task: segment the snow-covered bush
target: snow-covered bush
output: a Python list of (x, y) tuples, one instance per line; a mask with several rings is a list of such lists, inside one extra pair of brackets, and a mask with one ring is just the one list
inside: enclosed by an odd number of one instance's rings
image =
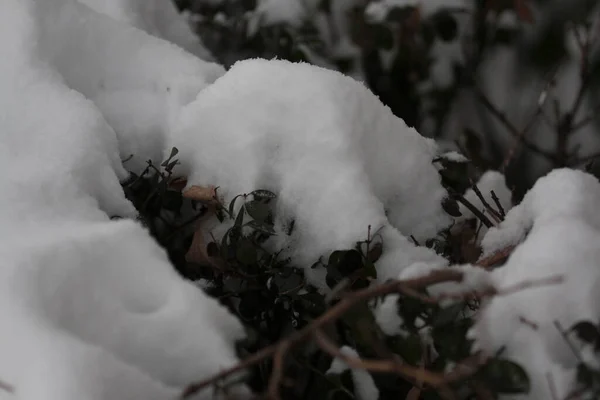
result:
[[(598, 220), (594, 207), (600, 200), (600, 182), (587, 172), (561, 168), (540, 179), (515, 208), (502, 173), (481, 170), (477, 162), (424, 137), (399, 118), (362, 83), (331, 69), (279, 60), (252, 59), (238, 62), (227, 71), (211, 59), (173, 4), (160, 0), (4, 0), (0, 6), (0, 171), (0, 287), (0, 398), (29, 400), (222, 398), (249, 399), (259, 392), (271, 399), (392, 398), (462, 399), (517, 398), (594, 398), (600, 385), (598, 309)], [(320, 12), (319, 3), (263, 0), (247, 17), (251, 32), (291, 25), (297, 29)], [(424, 2), (415, 15), (415, 2), (383, 1), (365, 6), (369, 19), (381, 24), (385, 16), (430, 20), (445, 41), (454, 29), (450, 14), (440, 14), (438, 2)], [(357, 55), (350, 26), (342, 16), (360, 2), (329, 2), (339, 37), (333, 42), (337, 62)], [(248, 8), (249, 4), (214, 2), (209, 7)], [(447, 67), (434, 60), (430, 70), (436, 73)], [(529, 18), (519, 1), (520, 18)]]

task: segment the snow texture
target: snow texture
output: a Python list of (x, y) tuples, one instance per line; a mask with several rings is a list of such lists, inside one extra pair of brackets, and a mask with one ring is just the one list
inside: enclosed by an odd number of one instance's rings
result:
[[(4, 190), (0, 200), (0, 316), (4, 322), (0, 335), (0, 379), (16, 388), (12, 398), (50, 400), (173, 399), (185, 385), (236, 362), (232, 342), (243, 336), (242, 326), (221, 306), (175, 273), (165, 254), (142, 227), (131, 221), (110, 221), (109, 216), (134, 217), (135, 209), (125, 198), (118, 181), (128, 176), (119, 159), (119, 144), (129, 151), (124, 130), (116, 134), (104, 117), (111, 116), (114, 122), (116, 110), (97, 106), (83, 95), (97, 100), (109, 95), (123, 107), (130, 100), (130, 110), (134, 110), (135, 91), (147, 100), (127, 123), (131, 134), (141, 134), (144, 129), (136, 124), (165, 106), (158, 101), (175, 103), (183, 98), (184, 80), (196, 91), (211, 77), (202, 71), (206, 64), (169, 44), (90, 10), (87, 6), (68, 0), (4, 0), (0, 8), (0, 52), (5, 60), (0, 65), (0, 184)], [(180, 82), (174, 96), (169, 98), (166, 84)]]
[(177, 10), (173, 1), (157, 0), (79, 0), (85, 4), (99, 12), (158, 37), (174, 43), (187, 51), (207, 61), (213, 60), (213, 56), (202, 44), (201, 39), (194, 33), (186, 20)]
[(578, 360), (556, 324), (565, 331), (581, 320), (596, 321), (599, 314), (600, 296), (597, 289), (600, 282), (598, 263), (600, 259), (600, 218), (597, 212), (597, 205), (600, 200), (600, 184), (595, 177), (580, 171), (561, 169), (552, 172), (539, 180), (519, 205), (511, 210), (502, 224), (489, 230), (483, 241), (484, 253), (489, 254), (507, 245), (518, 244), (506, 264), (493, 272), (493, 280), (497, 288), (508, 288), (524, 281), (534, 281), (560, 275), (564, 281), (559, 284), (540, 286), (493, 298), (482, 311), (479, 319), (470, 335), (476, 339), (476, 346), (490, 354), (505, 346), (503, 356), (512, 358), (524, 366), (530, 375), (532, 389), (527, 398), (532, 399), (553, 398), (547, 381), (553, 379), (557, 398), (565, 398), (572, 386)]
[(44, 33), (40, 37), (40, 51), (70, 86), (94, 102), (116, 133), (119, 140), (120, 156), (123, 160), (133, 155), (127, 166), (129, 170), (136, 172), (143, 168), (147, 159), (161, 160), (166, 133), (172, 129), (173, 122), (178, 116), (180, 108), (195, 98), (199, 91), (224, 73), (224, 69), (219, 65), (203, 61), (172, 44), (152, 37), (144, 32), (92, 11), (86, 6), (75, 1), (55, 0), (44, 2), (37, 2), (37, 21)]
[[(180, 149), (181, 173), (188, 177), (188, 185), (218, 185), (225, 200), (261, 187), (278, 194), (276, 248), (292, 247), (289, 254), (301, 265), (309, 266), (332, 250), (350, 248), (358, 241), (366, 239), (369, 224), (374, 232), (380, 229), (386, 251), (377, 266), (380, 280), (396, 277), (401, 269), (417, 261), (445, 264), (445, 260), (428, 249), (415, 246), (401, 234), (423, 238), (432, 237), (451, 222), (439, 203), (446, 194), (432, 160), (436, 154), (435, 142), (422, 137), (393, 114), (363, 85), (339, 73), (305, 64), (295, 64), (284, 61), (250, 60), (239, 62), (225, 75), (203, 91), (200, 96), (183, 110), (180, 122), (167, 147), (175, 146)], [(295, 228), (290, 238), (285, 232), (291, 218), (295, 219)]]
[[(355, 386), (355, 392), (357, 400), (377, 400), (379, 397), (379, 391), (371, 375), (366, 370), (358, 369), (351, 369), (351, 374), (353, 382)], [(330, 367), (326, 372), (326, 374), (340, 374), (349, 369), (346, 363), (338, 358), (334, 358)], [(344, 356), (358, 358), (359, 354), (355, 350), (348, 346), (343, 346), (340, 350)]]

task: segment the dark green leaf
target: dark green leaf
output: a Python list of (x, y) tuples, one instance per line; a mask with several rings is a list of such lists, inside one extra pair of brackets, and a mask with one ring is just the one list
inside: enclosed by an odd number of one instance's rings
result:
[(276, 235), (276, 233), (274, 229), (271, 225), (254, 220), (253, 220), (244, 225), (261, 232), (270, 235)]
[(434, 25), (438, 36), (442, 41), (448, 42), (453, 40), (456, 38), (458, 30), (458, 25), (455, 18), (447, 11), (442, 11), (435, 14), (433, 18)]
[(583, 363), (579, 363), (577, 367), (577, 381), (584, 385), (584, 386), (589, 387), (593, 384), (594, 380), (594, 372), (587, 366)]
[(462, 311), (464, 307), (464, 303), (458, 303), (445, 308), (440, 309), (435, 315), (431, 323), (435, 327), (441, 327), (448, 324), (455, 322), (459, 318)]
[(253, 200), (246, 203), (245, 206), (247, 213), (255, 220), (259, 222), (263, 222), (269, 217), (270, 211), (270, 207), (266, 204), (257, 200)]
[(243, 223), (245, 211), (243, 207), (242, 209), (240, 209), (234, 223), (234, 227), (241, 228)]
[(527, 374), (523, 368), (517, 364), (509, 360), (503, 359), (493, 359), (482, 370), (485, 382), (491, 389), (500, 394), (512, 394), (525, 393), (529, 391), (530, 387), (529, 379)]
[[(234, 197), (229, 204), (228, 211), (231, 218), (233, 218), (234, 214), (234, 209), (236, 200), (243, 195), (238, 195)], [(243, 210), (240, 210), (240, 212), (243, 212)]]
[(172, 159), (174, 157), (178, 154), (179, 150), (175, 147), (173, 147), (169, 156), (169, 157), (160, 165), (164, 167), (168, 165)]
[(276, 198), (276, 194), (268, 190), (260, 189), (261, 190), (256, 190), (250, 193), (252, 194), (256, 200), (263, 199), (272, 199)]
[(367, 260), (364, 265), (365, 272), (365, 276), (375, 279), (377, 278), (377, 271), (375, 266), (374, 263), (368, 260)]
[(597, 326), (592, 323), (588, 321), (583, 321), (574, 325), (570, 330), (574, 331), (579, 339), (589, 344), (594, 343), (599, 340), (600, 334)]
[(171, 161), (165, 168), (166, 171), (171, 172), (172, 172), (174, 168), (180, 162), (177, 160), (173, 160), (175, 161)]
[(241, 264), (246, 265), (252, 265), (256, 264), (257, 258), (257, 251), (255, 246), (248, 238), (243, 238), (237, 243), (236, 254), (236, 258)]
[(162, 207), (170, 211), (178, 212), (181, 208), (183, 203), (183, 199), (180, 192), (168, 190), (163, 195), (162, 203)]
[(454, 217), (458, 217), (462, 216), (459, 206), (457, 201), (447, 197), (442, 202), (442, 206), (445, 212)]
[(383, 245), (380, 241), (375, 243), (371, 243), (367, 256), (367, 260), (373, 263), (377, 262), (381, 256), (383, 252)]
[(422, 351), (423, 347), (420, 336), (417, 334), (412, 334), (405, 338), (399, 337), (396, 343), (395, 349), (406, 362), (412, 365), (417, 365), (421, 361), (422, 355)]

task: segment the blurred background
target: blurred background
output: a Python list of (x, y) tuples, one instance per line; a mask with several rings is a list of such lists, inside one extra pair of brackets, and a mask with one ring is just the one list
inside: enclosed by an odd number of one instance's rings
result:
[(363, 82), (397, 115), (424, 135), (438, 140), (445, 149), (462, 151), (482, 170), (493, 169), (504, 172), (517, 201), (537, 178), (553, 168), (572, 167), (597, 172), (596, 154), (600, 155), (600, 130), (597, 112), (600, 108), (600, 2), (595, 0), (209, 0), (175, 0), (177, 6), (186, 16), (213, 60), (229, 66), (241, 59), (260, 57), (302, 61), (343, 72)]

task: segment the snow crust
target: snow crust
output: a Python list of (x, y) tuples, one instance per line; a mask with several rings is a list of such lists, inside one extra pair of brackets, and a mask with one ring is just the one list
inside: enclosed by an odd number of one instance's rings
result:
[(560, 275), (564, 281), (559, 284), (540, 286), (493, 298), (481, 312), (479, 320), (470, 334), (476, 339), (477, 347), (491, 353), (506, 345), (505, 355), (524, 365), (530, 376), (532, 388), (527, 399), (553, 398), (548, 381), (552, 379), (558, 398), (565, 398), (571, 390), (578, 360), (561, 332), (569, 329), (576, 323), (583, 320), (596, 321), (599, 312), (600, 296), (597, 289), (600, 282), (598, 263), (600, 256), (600, 219), (597, 213), (597, 205), (600, 200), (600, 184), (595, 177), (580, 171), (559, 169), (540, 179), (519, 205), (513, 208), (499, 227), (490, 229), (483, 241), (484, 253), (489, 254), (509, 244), (519, 244), (506, 264), (492, 273), (496, 287), (506, 288), (525, 281), (534, 281)]

